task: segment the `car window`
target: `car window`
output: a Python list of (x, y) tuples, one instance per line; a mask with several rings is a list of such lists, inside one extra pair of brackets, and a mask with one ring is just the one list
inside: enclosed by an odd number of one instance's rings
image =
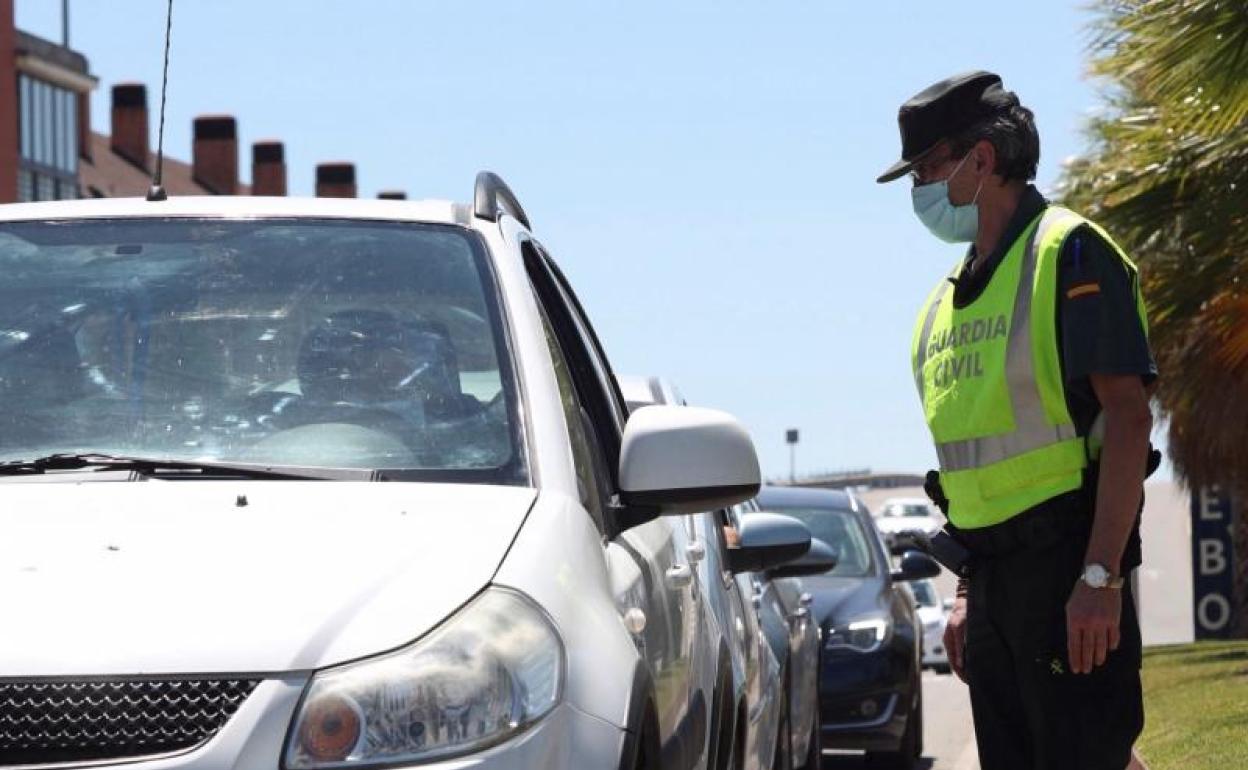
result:
[(922, 518), (931, 516), (930, 508), (926, 504), (914, 503), (890, 503), (883, 509), (882, 516), (895, 517)]
[(924, 607), (934, 607), (939, 605), (932, 585), (926, 581), (917, 581), (911, 583), (911, 588), (916, 600), (917, 604)]
[(526, 268), (539, 303), (547, 314), (559, 345), (565, 356), (578, 397), (589, 419), (588, 426), (593, 438), (602, 449), (613, 491), (618, 485), (617, 478), (621, 435), (627, 418), (626, 407), (611, 370), (591, 326), (557, 268), (535, 241), (526, 241), (523, 246)]
[(466, 229), (448, 226), (326, 220), (117, 219), (68, 222), (27, 222), (0, 226), (0, 459), (26, 459), (56, 453), (90, 452), (169, 459), (240, 461), (278, 465), (397, 469), (396, 478), (479, 480), (494, 483), (525, 483), (511, 366), (491, 271), (482, 242)]
[(604, 529), (605, 490), (609, 488), (609, 479), (602, 474), (603, 459), (599, 448), (591, 443), (587, 430), (588, 418), (575, 393), (575, 389), (565, 356), (559, 346), (554, 330), (543, 312), (542, 318), (546, 339), (551, 355), (568, 432), (577, 479), (580, 502), (595, 520), (600, 529)]
[(823, 541), (837, 553), (838, 560), (835, 569), (823, 574), (835, 577), (862, 577), (875, 572), (874, 562), (868, 534), (864, 529), (858, 515), (850, 511), (838, 509), (777, 506), (769, 504), (767, 510), (795, 518), (803, 522), (811, 532), (812, 536)]
[(592, 361), (617, 424), (621, 430), (627, 421), (628, 410), (618, 384), (617, 379), (588, 316), (558, 265), (543, 252), (547, 268), (553, 276), (564, 298), (571, 310), (574, 319), (584, 339), (588, 344), (588, 354)]

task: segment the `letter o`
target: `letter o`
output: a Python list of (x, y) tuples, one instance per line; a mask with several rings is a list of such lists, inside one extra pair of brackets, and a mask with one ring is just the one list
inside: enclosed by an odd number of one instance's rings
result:
[(1231, 617), (1231, 608), (1230, 603), (1222, 594), (1212, 593), (1201, 598), (1197, 608), (1197, 618), (1203, 629), (1210, 631), (1220, 631), (1228, 625)]

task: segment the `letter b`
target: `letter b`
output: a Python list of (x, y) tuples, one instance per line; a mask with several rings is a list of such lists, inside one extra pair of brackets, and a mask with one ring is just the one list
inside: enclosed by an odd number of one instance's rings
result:
[(1224, 572), (1228, 566), (1224, 543), (1217, 540), (1201, 539), (1199, 543), (1200, 551), (1200, 575), (1215, 575)]

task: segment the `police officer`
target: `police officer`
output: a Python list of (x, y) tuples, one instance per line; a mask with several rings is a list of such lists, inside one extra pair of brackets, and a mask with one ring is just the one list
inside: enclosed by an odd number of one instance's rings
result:
[(1045, 199), (1033, 185), (1040, 149), (1032, 114), (994, 73), (976, 71), (941, 80), (902, 104), (899, 113), (903, 157), (876, 180), (884, 183), (909, 174), (915, 214), (937, 239), (970, 245), (963, 260), (929, 295), (918, 316), (911, 349), (915, 380), (940, 463), (939, 481), (952, 535), (972, 552), (970, 578), (961, 584), (945, 637), (952, 667), (969, 686), (982, 770), (1118, 770), (1144, 767), (1132, 751), (1144, 721), (1140, 680), (1141, 640), (1128, 573), (1141, 563), (1138, 520), (1150, 450), (1149, 388), (1156, 377), (1136, 268), (1103, 228)]

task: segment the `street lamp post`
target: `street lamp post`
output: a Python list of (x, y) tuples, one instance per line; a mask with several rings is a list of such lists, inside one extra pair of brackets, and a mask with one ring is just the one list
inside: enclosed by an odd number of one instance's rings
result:
[(789, 478), (790, 484), (795, 484), (795, 458), (796, 446), (799, 441), (799, 433), (798, 429), (788, 429), (786, 432), (786, 442), (789, 446), (790, 450), (790, 471)]

